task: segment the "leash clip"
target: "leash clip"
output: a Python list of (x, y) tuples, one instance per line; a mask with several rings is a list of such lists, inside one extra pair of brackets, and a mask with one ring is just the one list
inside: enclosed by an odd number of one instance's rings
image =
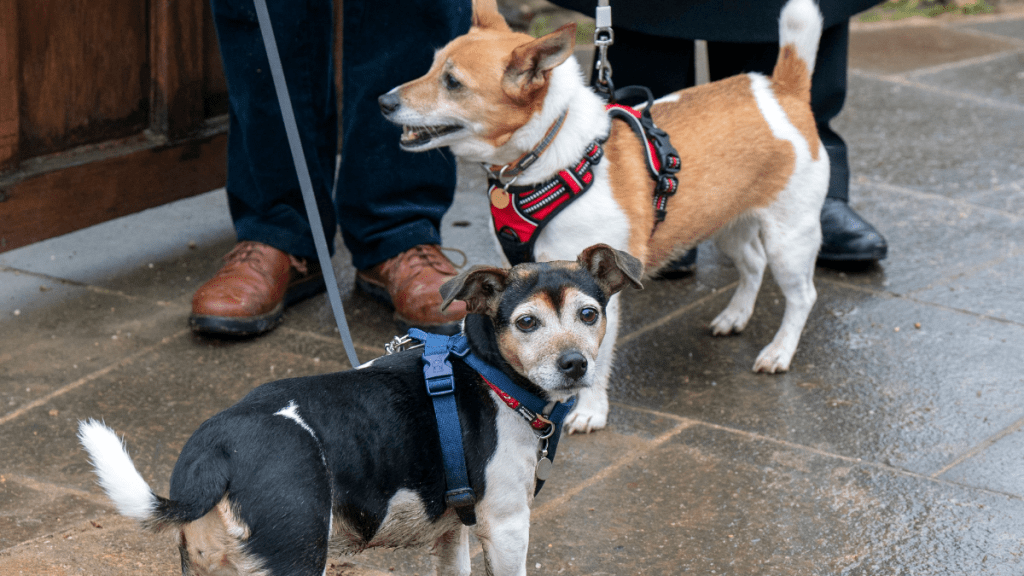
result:
[(386, 355), (390, 355), (407, 350), (419, 348), (424, 346), (423, 342), (409, 346), (406, 345), (417, 340), (407, 335), (396, 336), (389, 342), (384, 345)]
[(538, 439), (546, 441), (553, 436), (556, 429), (556, 426), (550, 420), (539, 414), (536, 417), (547, 426), (542, 430), (534, 429), (536, 436), (537, 434)]
[(611, 81), (612, 73), (612, 68), (607, 56), (608, 47), (614, 43), (614, 33), (612, 27), (611, 8), (608, 0), (600, 0), (595, 10), (595, 23), (594, 42), (597, 52), (595, 59), (595, 81), (591, 84), (609, 101), (614, 101), (614, 86)]

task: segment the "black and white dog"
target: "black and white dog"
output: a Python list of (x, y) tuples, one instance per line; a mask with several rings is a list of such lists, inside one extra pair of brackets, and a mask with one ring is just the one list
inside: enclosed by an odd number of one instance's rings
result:
[[(475, 370), (457, 358), (452, 363), (468, 480), (476, 495), (476, 524), (468, 528), (445, 502), (446, 481), (434, 408), (425, 388), (420, 350), (409, 350), (376, 359), (354, 371), (277, 381), (257, 387), (238, 403), (204, 422), (186, 444), (172, 474), (169, 499), (155, 495), (136, 470), (115, 431), (93, 420), (81, 423), (79, 437), (91, 457), (102, 487), (123, 515), (139, 520), (146, 529), (173, 532), (178, 542), (184, 575), (323, 575), (328, 557), (375, 547), (427, 546), (436, 557), (438, 575), (466, 575), (470, 573), (469, 530), (473, 530), (483, 547), (488, 574), (525, 575), (530, 513), (542, 441), (520, 413), (511, 409)], [(475, 267), (442, 286), (445, 305), (462, 299), (470, 312), (463, 325), (471, 352), (508, 376), (518, 386), (548, 401), (565, 401), (592, 383), (594, 362), (605, 330), (607, 299), (629, 284), (639, 288), (643, 264), (626, 253), (598, 244), (586, 249), (575, 262), (530, 263), (510, 269)]]

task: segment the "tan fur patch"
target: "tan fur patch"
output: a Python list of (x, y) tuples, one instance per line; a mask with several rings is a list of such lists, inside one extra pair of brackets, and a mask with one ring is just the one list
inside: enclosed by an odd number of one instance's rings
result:
[(654, 221), (654, 209), (652, 203), (652, 193), (655, 183), (644, 166), (646, 162), (642, 146), (639, 140), (625, 122), (613, 120), (610, 136), (605, 144), (605, 156), (613, 198), (634, 225), (630, 226), (628, 252), (643, 262), (647, 262), (650, 226), (645, 224)]
[[(787, 183), (795, 168), (796, 156), (790, 142), (776, 138), (758, 108), (746, 74), (678, 92), (679, 100), (653, 105), (652, 115), (656, 124), (667, 132), (680, 155), (683, 167), (679, 174), (679, 191), (669, 200), (666, 220), (658, 226), (650, 240), (645, 258), (646, 270), (653, 272), (682, 250), (710, 237), (721, 227), (746, 211), (771, 204)], [(653, 220), (653, 207), (650, 219), (634, 220), (639, 208), (629, 215), (640, 230), (650, 231)], [(637, 196), (650, 205), (650, 192)], [(633, 171), (641, 172), (642, 163), (637, 162)], [(630, 134), (638, 151), (641, 144)], [(632, 193), (615, 190), (616, 196)], [(628, 132), (629, 128), (622, 126), (614, 129)]]
[(815, 120), (810, 105), (811, 78), (805, 62), (797, 55), (796, 48), (792, 45), (787, 45), (781, 48), (778, 60), (772, 75), (772, 88), (777, 100), (791, 122), (800, 132), (808, 144), (813, 161), (819, 157), (820, 142)]
[(263, 576), (268, 573), (261, 568), (259, 560), (246, 554), (241, 547), (250, 534), (249, 528), (233, 512), (226, 496), (209, 512), (201, 518), (182, 527), (179, 544), (187, 551), (192, 576)]
[[(505, 72), (515, 48), (533, 40), (529, 35), (485, 28), (472, 28), (467, 34), (454, 40), (437, 53), (431, 68), (427, 74), (400, 87), (399, 94), (404, 105), (413, 110), (423, 113), (451, 108), (457, 110), (456, 115), (472, 124), (485, 127), (479, 137), (495, 147), (505, 144), (514, 132), (528, 122), (531, 117), (540, 111), (547, 91), (547, 82), (526, 99), (510, 97), (503, 88)], [(464, 90), (449, 91), (444, 88), (442, 78), (444, 73), (451, 73), (466, 86)]]

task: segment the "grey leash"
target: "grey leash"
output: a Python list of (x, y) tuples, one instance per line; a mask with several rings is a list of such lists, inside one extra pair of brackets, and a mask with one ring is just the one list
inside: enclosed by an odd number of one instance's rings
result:
[(290, 99), (278, 50), (265, 0), (254, 0), (255, 7), (284, 124), (291, 153), (298, 178), (320, 265), (324, 278), (329, 299), (348, 359), (352, 367), (358, 367), (359, 363), (345, 316), (335, 275), (317, 206)]

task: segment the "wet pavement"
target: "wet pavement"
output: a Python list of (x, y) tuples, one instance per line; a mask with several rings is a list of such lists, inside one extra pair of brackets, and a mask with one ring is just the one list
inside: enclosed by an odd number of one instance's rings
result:
[[(1024, 12), (854, 26), (848, 102), (834, 126), (850, 143), (853, 206), (882, 231), (890, 243), (890, 257), (876, 266), (817, 270), (818, 299), (789, 374), (764, 376), (749, 372), (758, 351), (770, 340), (782, 314), (782, 296), (766, 281), (748, 329), (740, 336), (712, 339), (706, 326), (727, 302), (737, 275), (712, 246), (701, 246), (698, 273), (686, 280), (649, 282), (644, 291), (626, 294), (608, 429), (563, 440), (554, 474), (535, 504), (528, 566), (531, 573), (596, 575), (659, 574), (906, 575), (1024, 575)], [(323, 295), (289, 309), (282, 327), (256, 340), (225, 342), (193, 336), (185, 327), (192, 293), (215, 269), (234, 241), (223, 191), (207, 194), (0, 255), (0, 574), (176, 574), (179, 560), (169, 540), (143, 533), (116, 513), (100, 492), (74, 434), (78, 420), (96, 416), (124, 434), (137, 467), (158, 493), (165, 494), (177, 453), (199, 423), (268, 379), (348, 368)], [(389, 311), (353, 289), (353, 273), (343, 248), (335, 259), (360, 359), (374, 358), (396, 330)], [(466, 252), (471, 263), (494, 263), (483, 193), (460, 193), (444, 227), (445, 243)], [(428, 574), (430, 568), (422, 552), (375, 552), (332, 560), (328, 575)], [(474, 547), (474, 573), (484, 573), (478, 548)]]

